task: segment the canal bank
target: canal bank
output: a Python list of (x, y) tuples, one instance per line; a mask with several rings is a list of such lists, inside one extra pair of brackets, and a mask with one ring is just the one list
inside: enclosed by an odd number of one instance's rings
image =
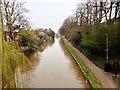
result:
[[(40, 47), (40, 51), (39, 48), (36, 52), (29, 56), (30, 62), (32, 63), (33, 69), (30, 70), (29, 73), (26, 73), (26, 77), (27, 77), (24, 82), (24, 88), (90, 88), (90, 87), (89, 83), (86, 84), (84, 76), (83, 76), (81, 71), (76, 63), (68, 52), (63, 48), (65, 48), (63, 44), (61, 42), (59, 37), (58, 39), (54, 39), (56, 40), (50, 44), (45, 44), (48, 46), (44, 46)], [(41, 48), (44, 48), (44, 50), (41, 50)]]
[(63, 37), (64, 43), (66, 47), (69, 51), (73, 57), (76, 61), (82, 71), (84, 75), (89, 81), (92, 87), (95, 88), (118, 88), (117, 84), (111, 79), (113, 78), (108, 77), (107, 73), (102, 70), (95, 65), (85, 56), (78, 50), (74, 47), (64, 38)]

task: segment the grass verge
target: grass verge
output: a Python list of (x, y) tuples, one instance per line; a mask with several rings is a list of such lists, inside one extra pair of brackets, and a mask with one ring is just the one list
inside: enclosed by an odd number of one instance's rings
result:
[(70, 47), (67, 40), (63, 39), (64, 41), (64, 43), (66, 47), (69, 51), (72, 56), (75, 60), (79, 66), (81, 70), (85, 77), (86, 78), (87, 78), (92, 88), (100, 88), (101, 85), (100, 84), (96, 79), (94, 75), (91, 73), (89, 69), (85, 67), (83, 63), (75, 53)]

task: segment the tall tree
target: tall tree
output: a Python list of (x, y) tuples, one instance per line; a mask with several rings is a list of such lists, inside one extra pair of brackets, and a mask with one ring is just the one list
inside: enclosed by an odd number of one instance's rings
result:
[(115, 4), (115, 14), (114, 19), (116, 19), (118, 15), (120, 8), (120, 0), (117, 0)]
[(110, 8), (109, 19), (111, 20), (113, 7), (114, 2), (111, 0), (110, 1)]
[(19, 2), (16, 0), (2, 0), (2, 10), (4, 23), (5, 23), (10, 33), (10, 37), (12, 38), (12, 33), (13, 29), (12, 29), (15, 24), (17, 24), (17, 22), (18, 18), (22, 16), (24, 13), (28, 12), (28, 11), (24, 6), (25, 3), (23, 2)]

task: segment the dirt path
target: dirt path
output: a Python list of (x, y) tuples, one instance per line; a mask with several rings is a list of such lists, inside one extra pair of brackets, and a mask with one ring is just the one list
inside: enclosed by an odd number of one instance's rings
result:
[(105, 72), (101, 69), (98, 67), (92, 62), (84, 55), (77, 49), (70, 44), (70, 46), (73, 50), (83, 62), (86, 67), (89, 68), (89, 69), (100, 83), (102, 88), (118, 88), (118, 86), (114, 81), (109, 73)]

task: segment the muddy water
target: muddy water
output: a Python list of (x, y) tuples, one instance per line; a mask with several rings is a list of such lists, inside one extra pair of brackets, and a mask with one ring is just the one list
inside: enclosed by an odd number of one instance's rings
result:
[(30, 62), (32, 63), (32, 67), (26, 75), (26, 80), (24, 82), (24, 88), (86, 88), (90, 87), (89, 84), (87, 84), (86, 85), (85, 80), (81, 72), (76, 63), (70, 55), (66, 49), (63, 44), (60, 40), (61, 39), (55, 39), (55, 41), (50, 42), (46, 44), (41, 47), (34, 53), (29, 56)]

